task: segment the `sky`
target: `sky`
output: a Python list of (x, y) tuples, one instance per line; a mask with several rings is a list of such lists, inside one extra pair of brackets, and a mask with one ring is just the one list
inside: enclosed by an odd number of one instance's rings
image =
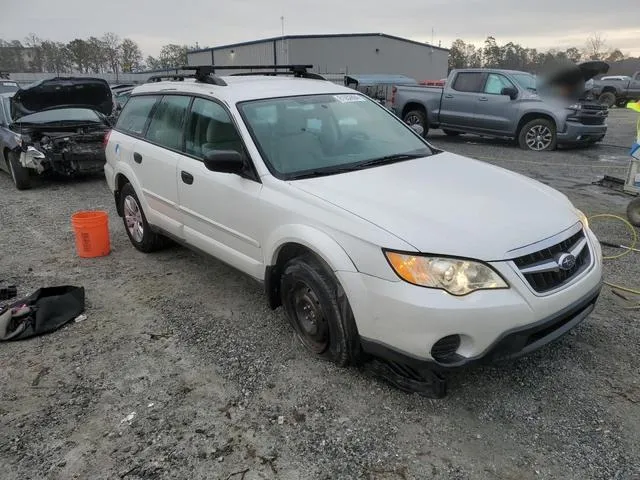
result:
[(640, 57), (640, 21), (638, 17), (638, 0), (615, 0), (615, 8), (605, 8), (610, 2), (594, 0), (404, 0), (397, 2), (385, 0), (213, 0), (110, 0), (103, 2), (95, 0), (0, 0), (0, 37), (5, 40), (22, 39), (31, 32), (44, 39), (66, 42), (78, 37), (100, 36), (107, 31), (136, 40), (145, 55), (157, 55), (164, 44), (173, 43), (206, 46), (214, 46), (282, 35), (281, 16), (284, 16), (285, 35), (304, 34), (380, 32), (421, 41), (438, 43), (447, 48), (456, 37), (480, 45), (488, 35), (494, 36), (500, 45), (511, 41), (544, 50), (551, 48), (563, 49), (573, 46), (583, 48), (589, 35), (598, 32), (610, 47), (620, 49), (624, 53)]

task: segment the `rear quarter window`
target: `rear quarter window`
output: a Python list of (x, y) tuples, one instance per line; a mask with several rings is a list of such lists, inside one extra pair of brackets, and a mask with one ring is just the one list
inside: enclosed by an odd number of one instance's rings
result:
[(157, 96), (136, 96), (130, 98), (127, 102), (119, 116), (116, 125), (116, 129), (124, 132), (140, 136), (143, 134), (145, 126), (152, 110), (159, 97)]

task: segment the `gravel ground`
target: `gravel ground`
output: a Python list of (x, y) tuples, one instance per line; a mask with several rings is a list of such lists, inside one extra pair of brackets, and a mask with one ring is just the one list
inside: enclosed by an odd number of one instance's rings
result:
[[(620, 301), (606, 288), (593, 315), (560, 342), (516, 363), (461, 372), (451, 378), (448, 397), (437, 401), (401, 393), (355, 369), (340, 369), (310, 356), (295, 340), (281, 310), (269, 311), (260, 286), (225, 265), (177, 247), (147, 257), (131, 248), (103, 178), (71, 182), (48, 181), (27, 192), (15, 192), (8, 176), (0, 175), (0, 219), (3, 253), (0, 259), (0, 280), (17, 284), (22, 296), (44, 285), (73, 284), (87, 287), (87, 319), (45, 337), (0, 345), (0, 478), (5, 479), (321, 479), (640, 479), (640, 314), (623, 309)], [(525, 152), (507, 143), (466, 136), (450, 139), (435, 131), (430, 137), (436, 146), (512, 169), (561, 189), (588, 214), (607, 213), (623, 214), (630, 197), (590, 184), (604, 174), (624, 176), (627, 150), (634, 133), (634, 114), (614, 109), (606, 145), (541, 154)], [(107, 209), (111, 220), (112, 254), (102, 259), (82, 260), (75, 256), (70, 217), (77, 209)], [(606, 265), (608, 280), (639, 288), (640, 255)], [(593, 227), (602, 236), (615, 229), (600, 224)]]

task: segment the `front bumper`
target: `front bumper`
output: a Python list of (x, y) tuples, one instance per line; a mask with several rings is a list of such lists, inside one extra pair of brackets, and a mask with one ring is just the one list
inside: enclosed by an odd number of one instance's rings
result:
[[(509, 283), (510, 289), (478, 291), (463, 297), (455, 297), (443, 291), (414, 286), (402, 281), (391, 281), (355, 272), (335, 272), (347, 294), (353, 311), (364, 350), (377, 356), (406, 363), (448, 369), (481, 362), (515, 358), (529, 353), (559, 338), (584, 319), (592, 310), (602, 285), (602, 264), (595, 238), (590, 233), (588, 237), (593, 255), (592, 262), (586, 270), (560, 290), (550, 294), (537, 294), (509, 261), (491, 263)], [(433, 358), (432, 350), (441, 340), (452, 336), (459, 336), (459, 344), (452, 355), (445, 360)]]
[(601, 141), (607, 133), (607, 124), (597, 125), (587, 125), (568, 121), (564, 132), (558, 132), (557, 135), (558, 143), (563, 144), (577, 144), (581, 143)]

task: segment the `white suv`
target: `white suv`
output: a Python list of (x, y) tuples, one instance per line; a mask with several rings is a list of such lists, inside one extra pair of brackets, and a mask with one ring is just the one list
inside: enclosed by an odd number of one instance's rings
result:
[(325, 80), (253, 75), (152, 83), (135, 88), (106, 144), (106, 177), (133, 246), (146, 253), (162, 247), (167, 237), (219, 259), (263, 282), (272, 308), (282, 305), (299, 339), (311, 351), (344, 366), (369, 356), (385, 359), (387, 364), (412, 367), (404, 372), (433, 372), (487, 360), (510, 359), (530, 352), (560, 337), (591, 313), (601, 288), (602, 262), (601, 249), (586, 220), (564, 195), (531, 179), (485, 163), (435, 149), (389, 111), (363, 95)]

